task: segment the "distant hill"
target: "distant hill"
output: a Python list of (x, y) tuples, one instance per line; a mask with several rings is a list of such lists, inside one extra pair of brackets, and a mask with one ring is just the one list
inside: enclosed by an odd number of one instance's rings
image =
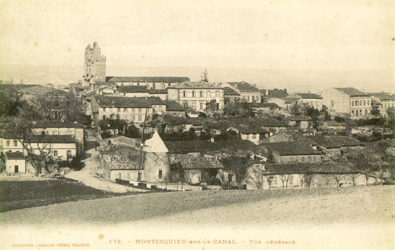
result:
[[(374, 71), (314, 70), (273, 69), (221, 68), (207, 68), (209, 80), (215, 82), (240, 81), (245, 81), (252, 84), (256, 84), (259, 89), (266, 88), (272, 89), (277, 88), (282, 89), (286, 88), (290, 92), (299, 92), (310, 91), (317, 92), (332, 87), (353, 87), (368, 92), (376, 92), (380, 91), (395, 92), (395, 74), (387, 75)], [(82, 78), (83, 66), (84, 65), (47, 66), (19, 65), (0, 65), (0, 79), (9, 81), (12, 77), (15, 83), (20, 83), (22, 78), (25, 84), (38, 84), (43, 85), (50, 83), (56, 85), (63, 85), (75, 82)], [(150, 67), (128, 66), (121, 66), (107, 65), (107, 75), (112, 76), (184, 76), (188, 77), (193, 81), (199, 80), (202, 72), (205, 68), (193, 67)]]

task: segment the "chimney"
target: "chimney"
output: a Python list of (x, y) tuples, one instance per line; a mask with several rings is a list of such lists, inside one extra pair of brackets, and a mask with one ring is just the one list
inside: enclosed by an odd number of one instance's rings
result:
[(287, 89), (284, 88), (284, 92), (287, 93)]
[(213, 144), (215, 142), (215, 138), (213, 137), (211, 137), (210, 140)]

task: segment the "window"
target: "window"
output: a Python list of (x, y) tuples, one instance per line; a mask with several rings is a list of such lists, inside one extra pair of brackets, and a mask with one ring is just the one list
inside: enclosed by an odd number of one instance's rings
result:
[(103, 120), (107, 119), (106, 118), (106, 115), (103, 115)]
[(73, 133), (71, 131), (67, 131), (66, 133), (67, 135), (71, 135)]
[(192, 91), (192, 97), (195, 97), (195, 91)]
[(273, 177), (273, 184), (276, 185), (277, 185), (277, 177)]
[(352, 106), (355, 106), (355, 101), (352, 101)]
[(127, 112), (129, 110), (126, 108), (124, 108), (124, 112)]
[(163, 171), (164, 170), (160, 169), (158, 174), (158, 178), (161, 179), (163, 178)]
[(142, 113), (142, 109), (140, 107), (138, 110), (138, 113)]
[(58, 155), (58, 151), (56, 150), (54, 150), (54, 156), (57, 157)]
[(252, 137), (254, 139), (256, 139), (256, 134), (253, 134)]
[(159, 111), (162, 111), (162, 106), (159, 106)]
[(358, 110), (356, 110), (356, 116), (358, 116)]
[(68, 158), (72, 157), (72, 153), (71, 150), (67, 150), (67, 156)]
[(103, 108), (103, 112), (106, 112), (106, 108)]
[(254, 103), (255, 99), (255, 96), (252, 96), (252, 100)]
[(127, 173), (127, 179), (130, 180), (131, 178), (131, 173)]
[(122, 179), (122, 173), (118, 173), (119, 180), (120, 179)]
[(6, 146), (10, 146), (10, 141), (8, 139), (6, 142)]
[(186, 91), (183, 91), (183, 97), (186, 97), (187, 96)]
[(367, 105), (370, 106), (370, 100), (367, 100)]
[(203, 91), (200, 91), (200, 97), (203, 97)]
[(219, 97), (219, 91), (216, 91), (216, 97)]
[(366, 100), (364, 100), (364, 106), (366, 106)]
[(201, 110), (204, 109), (204, 103), (200, 103), (200, 108)]
[(352, 111), (352, 115), (355, 115), (355, 111), (353, 109)]
[(142, 115), (138, 115), (138, 121), (142, 121)]
[(250, 101), (250, 96), (247, 96), (247, 101)]
[(14, 146), (17, 146), (18, 145), (18, 141), (16, 140), (14, 140)]
[(209, 90), (207, 93), (207, 97), (211, 97), (211, 92)]

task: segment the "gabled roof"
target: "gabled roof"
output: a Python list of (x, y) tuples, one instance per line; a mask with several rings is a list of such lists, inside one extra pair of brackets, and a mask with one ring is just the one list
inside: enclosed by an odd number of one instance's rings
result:
[(228, 129), (228, 130), (233, 129), (237, 130), (239, 133), (244, 134), (258, 134), (263, 133), (266, 131), (259, 126), (256, 126), (240, 125), (238, 126), (233, 126), (229, 128)]
[(72, 122), (68, 122), (52, 121), (35, 121), (33, 122), (32, 123), (32, 128), (84, 128), (84, 126), (80, 124)]
[(303, 99), (323, 99), (323, 97), (317, 94), (313, 93), (297, 93), (297, 95), (301, 97)]
[(168, 149), (170, 154), (182, 154), (198, 152), (202, 153), (203, 152), (210, 148), (211, 144), (211, 142), (207, 141), (195, 140), (193, 141), (164, 141), (165, 144)]
[(231, 95), (240, 96), (240, 94), (236, 91), (233, 89), (229, 87), (224, 87), (224, 93), (225, 97), (227, 95)]
[(24, 154), (22, 153), (24, 152), (5, 152), (6, 158), (9, 160), (24, 160), (25, 158)]
[(191, 88), (189, 89), (205, 89), (209, 88), (214, 89), (222, 89), (222, 87), (218, 86), (215, 85), (210, 83), (201, 81), (199, 82), (193, 82), (187, 81), (189, 82), (183, 82), (178, 84), (174, 86), (170, 86), (169, 88), (183, 89)]
[(178, 164), (180, 165), (182, 169), (219, 169), (224, 168), (223, 166), (216, 157), (212, 156), (205, 155), (203, 156), (196, 156), (188, 154), (185, 154), (181, 155), (170, 155), (169, 158), (170, 164)]
[(272, 98), (284, 98), (288, 96), (290, 94), (288, 94), (286, 89), (282, 90), (284, 89), (279, 89), (267, 90), (268, 94), (266, 95), (266, 90), (264, 89), (260, 91), (265, 95), (265, 97)]
[(75, 143), (76, 141), (74, 137), (69, 135), (31, 135), (30, 137), (26, 139), (27, 142), (34, 143)]
[(363, 145), (361, 142), (353, 137), (347, 136), (333, 136), (318, 135), (314, 136), (305, 136), (315, 142), (317, 144), (326, 148), (337, 148), (344, 147), (359, 146)]
[(284, 118), (288, 121), (310, 121), (313, 120), (309, 117), (301, 116), (290, 116), (286, 118)]
[(145, 83), (143, 82), (164, 83), (178, 83), (187, 81), (191, 80), (187, 77), (152, 77), (126, 76), (127, 77), (121, 76), (107, 76), (105, 81), (124, 82), (138, 82)]
[(377, 98), (381, 100), (395, 100), (395, 95), (393, 94), (383, 92), (379, 93), (372, 93), (370, 94)]
[(274, 151), (275, 151), (282, 156), (291, 155), (318, 155), (322, 154), (318, 151), (313, 149), (307, 145), (303, 143), (297, 142), (277, 142), (275, 143), (268, 143), (260, 144), (269, 148)]
[(94, 83), (95, 86), (100, 87), (105, 87), (105, 86), (107, 87), (116, 88), (117, 86), (116, 82), (112, 81), (108, 81), (104, 82), (98, 82)]
[(173, 100), (166, 100), (168, 101), (163, 101), (166, 105), (166, 111), (185, 111), (185, 108), (177, 102)]
[(152, 108), (151, 104), (148, 101), (145, 97), (126, 97), (112, 96), (108, 96), (96, 95), (94, 97), (100, 107), (104, 107), (105, 108), (109, 107), (124, 108)]
[(241, 92), (259, 92), (261, 91), (257, 88), (246, 82), (242, 81), (243, 82), (228, 82), (228, 83), (236, 88)]
[(371, 95), (366, 93), (351, 87), (352, 88), (335, 88), (335, 89), (344, 93), (352, 97), (353, 96), (369, 96)]
[(147, 88), (147, 86), (121, 86), (116, 90), (121, 93), (147, 93), (150, 91)]
[(144, 166), (141, 166), (140, 162), (142, 157), (140, 155), (139, 151), (134, 150), (130, 150), (130, 155), (126, 156), (122, 155), (112, 154), (110, 153), (102, 155), (103, 159), (107, 162), (111, 170), (136, 170), (140, 169), (140, 166), (143, 170)]
[(151, 96), (152, 97), (148, 97), (148, 102), (152, 105), (166, 105), (163, 100), (159, 97)]
[(168, 90), (166, 89), (150, 89), (149, 92), (150, 96), (152, 94), (167, 94), (168, 92)]

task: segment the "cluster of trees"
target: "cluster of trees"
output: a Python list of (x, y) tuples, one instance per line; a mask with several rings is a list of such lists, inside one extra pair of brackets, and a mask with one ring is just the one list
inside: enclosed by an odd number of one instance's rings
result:
[[(30, 162), (38, 175), (49, 161), (50, 143), (44, 143), (45, 130), (40, 134), (33, 133), (32, 125), (31, 121), (75, 121), (81, 123), (90, 123), (90, 119), (86, 117), (84, 113), (82, 100), (71, 93), (66, 93), (62, 97), (51, 95), (37, 95), (36, 97), (27, 99), (17, 93), (16, 88), (12, 85), (0, 85), (0, 125), (6, 132), (16, 135), (19, 141), (28, 155)], [(33, 135), (35, 137), (34, 146), (32, 141)]]

